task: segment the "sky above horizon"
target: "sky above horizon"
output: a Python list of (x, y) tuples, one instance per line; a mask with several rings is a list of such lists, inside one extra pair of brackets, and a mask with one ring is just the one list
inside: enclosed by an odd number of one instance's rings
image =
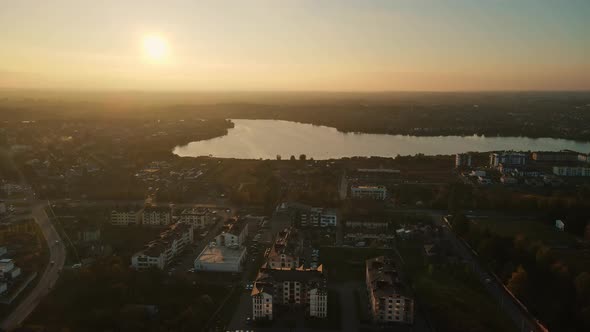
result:
[(343, 0), (155, 1), (20, 0), (4, 2), (0, 14), (0, 88), (120, 90), (185, 90), (398, 91), (519, 90), (590, 90), (590, 0), (551, 1), (547, 0), (491, 1), (461, 0), (379, 0), (369, 1)]

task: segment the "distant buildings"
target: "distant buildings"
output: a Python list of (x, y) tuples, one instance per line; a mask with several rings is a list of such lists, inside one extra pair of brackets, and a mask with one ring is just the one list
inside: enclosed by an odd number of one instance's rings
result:
[(172, 212), (170, 207), (146, 206), (143, 211), (142, 214), (143, 225), (154, 226), (164, 226), (169, 225), (172, 221)]
[(328, 297), (327, 290), (327, 282), (321, 265), (316, 269), (306, 269), (302, 268), (292, 269), (270, 269), (264, 266), (260, 269), (251, 293), (253, 310), (252, 314), (254, 320), (272, 320), (275, 308), (281, 306), (304, 308), (306, 313), (309, 317), (326, 318), (327, 314)]
[(472, 166), (472, 158), (471, 154), (467, 153), (460, 153), (455, 155), (455, 168), (470, 167)]
[(206, 209), (200, 208), (188, 208), (190, 209), (185, 209), (181, 211), (179, 218), (179, 222), (192, 224), (194, 228), (198, 228), (202, 229), (208, 227), (211, 223), (213, 218), (210, 211)]
[(189, 245), (193, 242), (193, 229), (192, 225), (188, 224), (177, 223), (172, 225), (160, 234), (159, 238), (147, 244), (144, 249), (134, 254), (131, 259), (131, 264), (133, 268), (141, 270), (151, 268), (165, 269), (168, 264)]
[(554, 166), (553, 169), (553, 174), (560, 176), (585, 177), (586, 177), (590, 176), (590, 167), (568, 166)]
[(531, 156), (532, 160), (540, 162), (573, 162), (582, 161), (585, 155), (579, 153), (574, 151), (564, 150), (565, 151), (553, 152), (533, 152)]
[(369, 298), (371, 316), (375, 322), (384, 323), (394, 322), (412, 324), (414, 319), (414, 300), (406, 292), (399, 278), (398, 273), (392, 260), (383, 256), (366, 260), (366, 285)]
[(515, 152), (498, 152), (490, 154), (490, 160), (489, 162), (490, 166), (495, 168), (501, 165), (505, 166), (522, 166), (526, 164), (527, 155), (525, 153)]
[(383, 186), (367, 186), (360, 185), (356, 186), (351, 186), (351, 194), (352, 198), (359, 199), (385, 200), (387, 197), (387, 189)]
[(118, 226), (139, 225), (142, 219), (142, 209), (135, 207), (126, 207), (122, 208), (117, 208), (112, 210), (110, 218), (111, 224)]
[(317, 207), (309, 207), (300, 210), (298, 216), (298, 222), (297, 224), (301, 227), (336, 227), (338, 220), (337, 211), (333, 209), (329, 209)]

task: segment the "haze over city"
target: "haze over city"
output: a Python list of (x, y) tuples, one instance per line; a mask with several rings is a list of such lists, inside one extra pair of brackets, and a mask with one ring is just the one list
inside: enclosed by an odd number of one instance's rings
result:
[(590, 330), (590, 0), (503, 0), (50, 0), (0, 0), (0, 332), (573, 332)]
[(590, 90), (590, 44), (588, 40), (590, 3), (584, 0), (562, 1), (472, 1), (468, 0), (374, 1), (257, 0), (253, 1), (84, 1), (66, 0), (44, 1), (24, 0), (15, 2), (0, 12), (0, 87), (9, 88), (92, 90), (198, 90), (395, 91), (421, 90), (438, 91), (480, 90)]

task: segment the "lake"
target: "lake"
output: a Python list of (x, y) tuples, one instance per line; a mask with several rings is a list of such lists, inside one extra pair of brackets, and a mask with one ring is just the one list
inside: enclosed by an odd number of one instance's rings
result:
[(275, 159), (278, 154), (287, 160), (291, 155), (298, 156), (304, 153), (308, 158), (321, 159), (361, 156), (370, 156), (393, 157), (397, 155), (412, 155), (420, 153), (427, 155), (446, 155), (464, 152), (481, 152), (498, 150), (545, 151), (556, 151), (568, 149), (586, 153), (590, 152), (590, 142), (582, 142), (564, 139), (515, 137), (455, 136), (419, 136), (353, 133), (343, 133), (334, 128), (279, 120), (259, 120), (231, 119), (235, 126), (229, 129), (227, 135), (207, 140), (192, 142), (186, 145), (175, 147), (173, 151), (176, 155), (194, 157), (211, 155), (215, 157), (245, 159)]

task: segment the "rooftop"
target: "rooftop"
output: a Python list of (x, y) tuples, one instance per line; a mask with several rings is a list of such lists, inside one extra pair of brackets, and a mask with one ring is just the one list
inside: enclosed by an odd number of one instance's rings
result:
[(214, 264), (217, 263), (239, 263), (241, 257), (246, 249), (245, 248), (239, 249), (233, 249), (228, 247), (222, 246), (206, 246), (196, 259), (202, 263)]

